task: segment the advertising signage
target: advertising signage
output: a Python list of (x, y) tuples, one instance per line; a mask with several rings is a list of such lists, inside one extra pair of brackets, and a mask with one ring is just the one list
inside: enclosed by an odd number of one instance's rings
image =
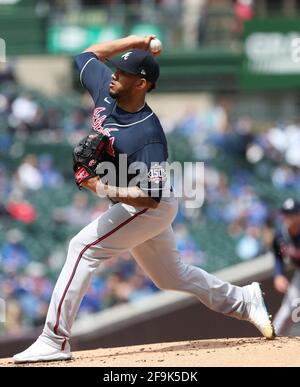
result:
[(47, 44), (48, 52), (53, 54), (66, 53), (72, 54), (77, 53), (96, 43), (99, 42), (117, 39), (123, 36), (123, 31), (121, 27), (112, 25), (108, 27), (82, 26), (53, 26), (48, 29)]
[(241, 73), (240, 76), (241, 86), (250, 89), (259, 89), (298, 88), (300, 85), (300, 19), (256, 19), (245, 24), (244, 45), (244, 49)]

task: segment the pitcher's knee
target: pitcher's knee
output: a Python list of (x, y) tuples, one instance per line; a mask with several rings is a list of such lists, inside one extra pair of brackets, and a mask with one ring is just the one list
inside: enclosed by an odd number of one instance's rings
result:
[(103, 246), (103, 243), (92, 243), (88, 244), (88, 243), (83, 241), (79, 233), (72, 238), (69, 244), (68, 256), (76, 257), (80, 257), (87, 260), (98, 261), (102, 259), (107, 259), (113, 257), (111, 251)]
[(186, 291), (188, 291), (190, 283), (189, 278), (189, 266), (183, 263), (183, 262), (179, 262), (181, 263), (177, 265), (176, 269), (171, 270), (164, 273), (164, 277), (155, 280), (156, 286), (163, 290)]

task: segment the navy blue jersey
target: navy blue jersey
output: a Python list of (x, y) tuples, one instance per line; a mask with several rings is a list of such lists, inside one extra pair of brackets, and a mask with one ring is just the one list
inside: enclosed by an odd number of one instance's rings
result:
[[(92, 125), (94, 131), (102, 133), (106, 135), (110, 138), (110, 144), (107, 153), (107, 161), (112, 162), (115, 166), (117, 173), (117, 186), (127, 186), (135, 183), (132, 179), (139, 174), (143, 176), (142, 182), (135, 184), (148, 193), (148, 195), (159, 201), (165, 184), (165, 172), (164, 163), (168, 159), (167, 143), (165, 135), (159, 120), (150, 107), (146, 104), (140, 111), (133, 113), (127, 112), (117, 106), (116, 100), (110, 97), (109, 92), (109, 85), (111, 81), (112, 73), (110, 69), (98, 59), (94, 53), (88, 52), (78, 55), (75, 59), (76, 64), (80, 72), (80, 80), (82, 84), (88, 91), (93, 99), (95, 106)], [(131, 165), (132, 171), (129, 170), (124, 181), (124, 176), (121, 172), (119, 161), (122, 160), (122, 155), (127, 155), (127, 168)], [(146, 166), (146, 170), (141, 171), (136, 163), (141, 162)]]

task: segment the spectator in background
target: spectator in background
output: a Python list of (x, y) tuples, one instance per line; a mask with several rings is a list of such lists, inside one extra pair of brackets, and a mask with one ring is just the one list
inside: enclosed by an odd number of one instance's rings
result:
[[(13, 143), (13, 140), (11, 135), (6, 127), (5, 127), (1, 130), (1, 127), (0, 129), (0, 154), (2, 153), (6, 157)], [(1, 99), (1, 95), (0, 97)], [(1, 100), (0, 102), (1, 104)]]
[(28, 323), (34, 326), (40, 326), (47, 313), (48, 306), (51, 296), (53, 285), (46, 275), (46, 268), (43, 263), (31, 262), (26, 269), (26, 272), (24, 276), (20, 277), (20, 282), (17, 291), (19, 296), (21, 308), (24, 317), (29, 319)]
[[(137, 269), (133, 275), (129, 278), (129, 283), (131, 287), (131, 291), (129, 292), (128, 299), (129, 302), (137, 302), (152, 294), (153, 294), (154, 290), (155, 287), (152, 285), (152, 281), (137, 267)], [(156, 290), (158, 291), (157, 287)]]
[[(8, 97), (4, 92), (0, 92), (0, 153), (4, 153), (2, 154), (6, 156), (10, 148), (13, 143), (13, 139), (11, 133), (10, 134), (7, 126), (6, 119), (6, 118), (8, 114), (9, 106), (9, 101)], [(1, 77), (1, 72), (0, 74), (0, 79)], [(0, 83), (1, 85), (1, 80)]]
[(212, 135), (211, 139), (217, 148), (221, 151), (226, 152), (228, 157), (234, 157), (245, 158), (246, 151), (249, 144), (253, 141), (252, 126), (252, 120), (247, 117), (241, 117), (236, 123), (235, 125), (227, 125), (224, 131), (220, 131)]
[(265, 250), (261, 236), (260, 228), (252, 226), (247, 228), (243, 235), (237, 244), (236, 249), (237, 256), (242, 260), (249, 260), (259, 256), (265, 252)]
[(207, 32), (208, 24), (208, 1), (204, 0), (203, 3), (199, 17), (198, 26), (198, 45), (201, 46), (202, 46), (205, 41)]
[(201, 123), (199, 115), (199, 113), (196, 108), (191, 108), (189, 107), (184, 113), (184, 115), (180, 121), (177, 125), (177, 131), (181, 134), (187, 137), (187, 138), (194, 139), (195, 136), (197, 136)]
[(31, 132), (33, 128), (33, 125), (36, 120), (37, 116), (39, 112), (39, 107), (37, 103), (33, 99), (30, 94), (24, 94), (17, 97), (13, 102), (11, 106), (13, 117), (15, 119), (17, 124), (21, 124), (25, 125), (28, 131)]
[[(198, 31), (199, 21), (201, 14), (202, 10), (203, 0), (189, 0), (181, 1), (163, 0), (162, 3), (166, 11), (166, 15), (170, 15), (170, 17), (166, 17), (166, 20), (169, 20), (169, 24), (170, 23), (175, 20), (179, 21), (178, 25), (181, 29), (183, 37), (183, 41), (181, 43), (184, 47), (188, 47), (191, 49), (196, 48), (198, 44)], [(174, 23), (170, 26), (169, 30), (174, 30)], [(169, 42), (171, 43), (173, 47), (177, 42)]]
[(300, 158), (299, 154), (300, 140), (300, 123), (297, 121), (289, 123), (281, 123), (271, 127), (267, 130), (262, 132), (257, 138), (257, 142), (261, 145), (265, 153), (266, 157), (271, 159), (278, 163), (285, 163), (289, 166), (299, 168), (300, 166)]
[(174, 231), (176, 238), (176, 245), (184, 262), (190, 264), (195, 265), (199, 265), (203, 264), (201, 258), (201, 254), (195, 242), (189, 234), (187, 227), (184, 223), (179, 224), (175, 224)]
[(235, 31), (237, 35), (241, 36), (244, 30), (244, 23), (249, 20), (251, 20), (254, 16), (254, 0), (236, 0), (235, 2), (234, 9), (235, 19), (236, 17), (236, 22)]
[(81, 227), (86, 225), (90, 223), (92, 219), (92, 212), (88, 205), (88, 197), (86, 193), (80, 193), (75, 194), (73, 201), (70, 205), (63, 208), (58, 208), (54, 211), (53, 216), (54, 220), (59, 223), (66, 223), (77, 227)]
[(35, 223), (37, 216), (37, 212), (35, 208), (26, 200), (24, 200), (21, 193), (15, 193), (10, 196), (6, 207), (7, 211), (11, 217), (12, 218), (26, 224), (30, 224)]
[(129, 295), (132, 289), (129, 283), (123, 279), (122, 275), (119, 271), (118, 273), (114, 273), (109, 276), (106, 280), (106, 290), (103, 299), (103, 304), (105, 308), (124, 303), (128, 301)]
[(59, 171), (54, 168), (53, 163), (53, 159), (51, 155), (47, 154), (44, 154), (39, 157), (38, 166), (39, 171), (42, 179), (42, 183), (44, 187), (52, 187), (56, 188), (63, 183), (63, 178)]
[(274, 169), (274, 170), (272, 174), (272, 180), (273, 184), (276, 189), (283, 190), (287, 189), (296, 188), (295, 185), (299, 184), (299, 182), (293, 170), (293, 169), (286, 165), (281, 165)]
[(83, 299), (81, 306), (80, 305), (79, 316), (81, 316), (87, 314), (99, 312), (103, 308), (102, 303), (102, 299), (104, 295), (106, 290), (106, 286), (105, 281), (102, 279), (104, 278), (94, 277), (87, 293)]
[(22, 189), (35, 191), (41, 188), (43, 184), (43, 178), (38, 168), (38, 163), (37, 159), (35, 155), (30, 154), (25, 157), (23, 163), (19, 167), (17, 171), (17, 177), (19, 182)]
[[(63, 128), (65, 137), (67, 137), (77, 131), (82, 131), (87, 128), (87, 114), (85, 110), (83, 109), (77, 109), (73, 111), (72, 111), (70, 115), (66, 116), (63, 120)], [(84, 136), (84, 134), (81, 135)]]
[(24, 270), (31, 258), (29, 253), (27, 249), (23, 244), (23, 235), (21, 231), (17, 229), (12, 229), (7, 232), (6, 237), (6, 241), (0, 250), (0, 265), (3, 272), (10, 273), (17, 273)]

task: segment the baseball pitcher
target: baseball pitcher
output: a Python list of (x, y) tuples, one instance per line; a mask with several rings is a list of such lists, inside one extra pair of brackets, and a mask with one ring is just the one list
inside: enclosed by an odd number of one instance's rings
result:
[[(78, 233), (70, 242), (66, 261), (55, 287), (43, 331), (35, 343), (23, 352), (14, 356), (15, 363), (71, 359), (69, 340), (73, 323), (82, 300), (88, 288), (92, 276), (103, 260), (129, 250), (137, 264), (142, 268), (159, 288), (186, 292), (196, 297), (210, 309), (254, 324), (267, 339), (274, 339), (274, 331), (266, 309), (261, 290), (258, 283), (240, 287), (222, 281), (199, 268), (185, 264), (176, 249), (172, 223), (176, 215), (178, 203), (166, 177), (164, 165), (168, 157), (167, 141), (159, 119), (145, 101), (146, 94), (156, 87), (159, 76), (159, 65), (151, 52), (151, 41), (156, 38), (152, 35), (146, 37), (130, 36), (119, 40), (93, 45), (75, 58), (82, 86), (90, 93), (95, 105), (92, 132), (74, 148), (74, 176), (78, 187), (88, 189), (99, 196), (107, 196), (112, 202), (106, 212)], [(108, 59), (115, 67), (113, 74), (105, 63)], [(116, 54), (122, 54), (118, 60), (110, 60)]]

